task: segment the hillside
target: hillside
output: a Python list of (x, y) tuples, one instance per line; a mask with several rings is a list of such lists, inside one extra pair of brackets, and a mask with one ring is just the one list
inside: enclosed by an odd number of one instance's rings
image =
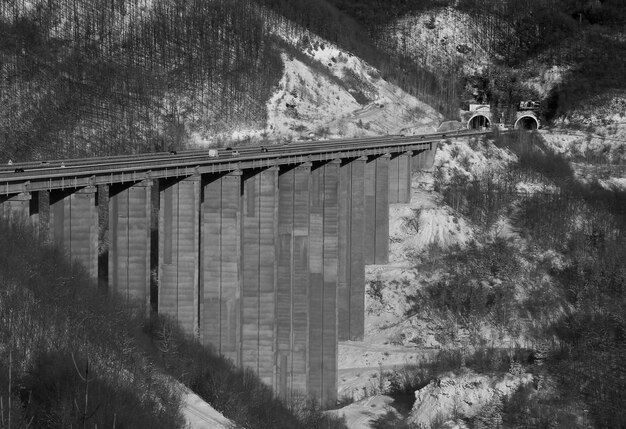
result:
[[(583, 175), (563, 157), (570, 153), (555, 154), (540, 134), (533, 137), (511, 136), (490, 141), (446, 141), (438, 150), (433, 171), (414, 176), (411, 204), (393, 205), (390, 214), (390, 264), (367, 268), (366, 331), (364, 341), (340, 344), (340, 394), (360, 401), (344, 410), (356, 422), (370, 415), (370, 427), (436, 427), (444, 423), (459, 427), (624, 427), (625, 417), (623, 413), (624, 368), (619, 357), (625, 348), (622, 309), (625, 283), (623, 259), (626, 212), (623, 171), (594, 170), (590, 164)], [(375, 417), (360, 406), (365, 396), (388, 395), (375, 401), (386, 404)]]
[[(101, 155), (176, 149), (191, 145), (219, 144), (223, 140), (258, 138), (307, 138), (317, 127), (319, 136), (347, 136), (380, 133), (395, 133), (414, 124), (431, 129), (440, 120), (436, 113), (383, 79), (381, 71), (316, 35), (304, 26), (252, 1), (216, 1), (201, 3), (188, 0), (129, 0), (112, 3), (110, 8), (100, 8), (97, 2), (65, 0), (53, 3), (41, 0), (1, 3), (0, 8), (0, 48), (1, 102), (6, 107), (0, 115), (0, 150), (4, 159), (20, 160)], [(294, 92), (295, 82), (304, 81), (317, 86), (308, 89), (303, 101), (310, 104), (308, 115), (302, 105), (299, 112), (285, 111), (285, 105), (294, 105), (286, 91)], [(302, 115), (300, 122), (286, 126), (275, 117)], [(387, 119), (369, 129), (373, 120), (386, 115)], [(339, 118), (335, 124), (329, 124), (324, 114)], [(372, 115), (373, 106), (388, 109)], [(423, 113), (433, 121), (423, 121)]]
[[(509, 119), (520, 100), (531, 99), (542, 101), (542, 115), (557, 125), (613, 134), (624, 128), (622, 119), (614, 114), (623, 109), (626, 56), (621, 25), (625, 15), (619, 1), (590, 2), (523, 0), (481, 0), (409, 2), (396, 0), (387, 3), (344, 0), (310, 0), (299, 2), (261, 0), (196, 2), (191, 0), (123, 0), (104, 8), (92, 0), (70, 1), (23, 0), (0, 3), (0, 100), (5, 107), (0, 114), (0, 157), (19, 160), (144, 152), (218, 143), (229, 140), (315, 138), (394, 133), (417, 124), (417, 131), (444, 119), (458, 119), (459, 108), (469, 101), (486, 101)], [(309, 87), (298, 102), (291, 96), (302, 79)], [(438, 116), (400, 91), (427, 103), (443, 116)], [(402, 107), (374, 114), (376, 107), (384, 109), (395, 103)], [(327, 120), (338, 113), (339, 121)]]
[(592, 131), (596, 128), (608, 125), (621, 129), (623, 120), (613, 115), (623, 110), (624, 93), (623, 72), (626, 68), (625, 45), (622, 25), (625, 20), (625, 9), (620, 1), (586, 2), (515, 0), (500, 1), (483, 0), (479, 1), (433, 2), (428, 6), (410, 10), (377, 27), (376, 43), (391, 52), (410, 57), (430, 70), (447, 71), (458, 79), (460, 101), (490, 103), (498, 118), (504, 112), (507, 123), (512, 121), (515, 108), (521, 100), (536, 100), (542, 103), (541, 114), (547, 121), (554, 121), (557, 125)]

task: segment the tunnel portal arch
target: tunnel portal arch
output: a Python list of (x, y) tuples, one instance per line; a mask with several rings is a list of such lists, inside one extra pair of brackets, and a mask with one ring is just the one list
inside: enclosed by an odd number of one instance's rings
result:
[(489, 128), (491, 124), (490, 120), (487, 116), (480, 114), (478, 114), (471, 117), (468, 122), (467, 128), (470, 129), (476, 129)]
[(530, 115), (524, 115), (517, 119), (514, 125), (515, 130), (516, 129), (531, 130), (535, 130), (539, 128), (539, 122), (534, 116)]

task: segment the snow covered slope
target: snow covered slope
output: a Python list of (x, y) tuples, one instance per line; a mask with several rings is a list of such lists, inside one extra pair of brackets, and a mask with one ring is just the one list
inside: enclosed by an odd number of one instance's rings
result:
[(266, 132), (269, 138), (306, 139), (334, 138), (394, 134), (411, 134), (435, 131), (442, 118), (434, 109), (381, 78), (378, 71), (361, 60), (329, 44), (317, 44), (304, 50), (310, 61), (305, 62), (283, 53), (285, 71), (277, 91), (268, 103), (268, 126)]

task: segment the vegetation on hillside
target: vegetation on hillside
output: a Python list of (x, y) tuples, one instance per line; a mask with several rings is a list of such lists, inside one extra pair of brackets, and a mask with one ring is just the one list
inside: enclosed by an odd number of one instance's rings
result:
[(144, 316), (122, 307), (116, 298), (96, 288), (80, 266), (70, 266), (59, 249), (43, 245), (28, 226), (2, 220), (0, 225), (0, 371), (1, 427), (12, 429), (23, 427), (51, 428), (66, 427), (137, 427), (172, 428), (183, 427), (183, 421), (179, 412), (180, 400), (178, 393), (139, 349), (136, 333)]
[[(409, 299), (413, 306), (408, 315), (429, 313), (444, 322), (439, 339), (447, 344), (466, 344), (462, 347), (480, 351), (490, 344), (487, 327), (534, 350), (530, 360), (519, 361), (542, 382), (533, 387), (523, 388), (513, 398), (498, 405), (499, 415), (508, 427), (576, 427), (581, 425), (582, 408), (597, 427), (625, 427), (626, 417), (623, 407), (626, 388), (626, 369), (622, 357), (626, 351), (626, 322), (623, 311), (626, 299), (626, 193), (593, 182), (584, 184), (575, 180), (570, 165), (558, 155), (549, 152), (537, 136), (510, 135), (500, 137), (496, 144), (506, 146), (517, 155), (517, 162), (479, 183), (458, 178), (451, 183), (437, 184), (446, 202), (473, 222), (481, 232), (476, 241), (467, 246), (444, 250), (434, 248), (417, 260), (419, 270), (439, 273), (433, 281), (413, 291)], [(517, 192), (516, 184), (521, 182), (548, 184), (546, 190), (526, 194)], [(520, 238), (507, 238), (496, 220), (510, 219)], [(467, 334), (466, 340), (459, 339), (460, 329)], [(546, 387), (549, 380), (555, 380), (555, 386)]]
[(0, 220), (0, 393), (0, 427), (9, 429), (31, 427), (42, 428), (75, 427), (177, 428), (185, 425), (180, 413), (181, 392), (175, 380), (184, 384), (238, 425), (245, 428), (343, 429), (343, 422), (323, 415), (317, 403), (306, 400), (285, 405), (252, 371), (240, 369), (188, 336), (172, 321), (155, 315), (145, 319), (145, 309), (128, 307), (111, 292), (96, 287), (79, 265), (70, 265), (58, 248), (42, 243), (29, 225)]
[(0, 114), (0, 157), (18, 160), (96, 155), (176, 149), (188, 142), (196, 134), (201, 138), (206, 131), (222, 131), (234, 126), (264, 126), (266, 118), (265, 104), (282, 74), (282, 63), (264, 24), (251, 1), (131, 0), (109, 2), (106, 8), (98, 1), (63, 0), (58, 2), (18, 0), (0, 3), (0, 101), (5, 107)]

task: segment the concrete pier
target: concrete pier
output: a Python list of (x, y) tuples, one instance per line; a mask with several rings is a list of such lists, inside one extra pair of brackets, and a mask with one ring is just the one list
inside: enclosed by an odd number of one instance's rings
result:
[(384, 264), (388, 262), (389, 218), (389, 163), (390, 155), (387, 154), (376, 157), (370, 157), (365, 167), (365, 234), (364, 236), (365, 264)]
[(429, 170), (433, 168), (436, 151), (439, 142), (431, 142), (431, 148), (427, 150), (414, 151), (412, 155), (412, 172), (416, 172), (420, 171)]
[(391, 156), (389, 163), (389, 204), (403, 203), (405, 204), (410, 202), (411, 186), (411, 157), (409, 153), (399, 153)]
[(366, 158), (345, 159), (340, 168), (340, 183), (338, 203), (339, 207), (339, 239), (337, 304), (338, 308), (338, 337), (340, 341), (351, 340), (362, 340), (364, 333), (365, 265), (364, 253), (365, 217), (365, 207), (364, 203), (365, 195), (365, 168)]
[(340, 161), (337, 160), (312, 166), (311, 174), (310, 217), (310, 246), (309, 269), (310, 273), (309, 306), (309, 393), (319, 398), (323, 404), (332, 403), (336, 400), (337, 366), (337, 308), (338, 254), (338, 198)]
[(199, 230), (200, 177), (196, 175), (179, 180), (164, 181), (160, 183), (159, 236), (159, 272), (158, 309), (159, 313), (166, 314), (177, 320), (185, 331), (190, 334), (197, 334), (198, 326), (198, 294)]
[(275, 348), (276, 288), (276, 241), (278, 198), (278, 168), (274, 167), (259, 171), (253, 171), (243, 175), (243, 187), (242, 260), (243, 272), (242, 295), (243, 302), (242, 315), (242, 365), (255, 369), (260, 378), (268, 385), (273, 386), (275, 378)]
[(276, 392), (284, 398), (290, 398), (292, 394), (306, 393), (307, 385), (307, 369), (309, 340), (308, 336), (309, 320), (308, 292), (309, 288), (309, 224), (310, 164), (306, 163), (293, 168), (284, 168), (279, 174), (278, 251), (277, 306), (276, 311), (277, 333), (277, 381)]
[(241, 172), (235, 171), (225, 175), (212, 175), (205, 178), (202, 185), (203, 189), (201, 208), (201, 235), (200, 258), (201, 262), (199, 291), (200, 297), (200, 338), (203, 344), (210, 344), (222, 355), (238, 363), (241, 350), (241, 313), (240, 309), (241, 295)]
[(30, 216), (31, 196), (31, 192), (26, 192), (8, 196), (0, 196), (0, 217), (26, 220)]
[(120, 184), (109, 186), (109, 239), (108, 262), (108, 280), (110, 289), (122, 296), (127, 304), (136, 303), (149, 309), (150, 301), (150, 260), (151, 238), (150, 224), (151, 220), (151, 201), (152, 181), (146, 181), (128, 185)]
[(98, 275), (98, 214), (95, 202), (96, 187), (89, 186), (83, 188), (68, 190), (51, 190), (49, 199), (50, 209), (49, 228), (50, 236), (54, 243), (64, 248), (71, 260), (75, 260), (81, 263), (94, 280)]

